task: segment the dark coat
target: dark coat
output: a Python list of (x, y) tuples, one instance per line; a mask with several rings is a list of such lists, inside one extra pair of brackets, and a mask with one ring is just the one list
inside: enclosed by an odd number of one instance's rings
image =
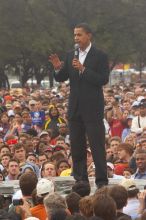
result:
[(84, 63), (85, 69), (83, 74), (79, 74), (79, 73), (80, 72), (73, 68), (72, 64), (73, 56), (74, 58), (74, 53), (73, 51), (67, 54), (64, 64), (63, 68), (57, 73), (55, 73), (55, 77), (56, 81), (62, 82), (67, 80), (68, 78), (70, 81), (70, 88), (69, 107), (68, 112), (69, 120), (73, 120), (75, 112), (78, 110), (82, 116), (83, 120), (87, 122), (95, 122), (96, 119), (102, 119), (104, 116), (104, 99), (103, 95), (102, 86), (108, 83), (109, 77), (109, 68), (107, 55), (103, 52), (99, 50), (98, 50), (93, 46), (92, 45), (87, 55)]

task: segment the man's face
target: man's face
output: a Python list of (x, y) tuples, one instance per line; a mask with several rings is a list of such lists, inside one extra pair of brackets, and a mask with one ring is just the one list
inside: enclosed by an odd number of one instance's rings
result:
[(118, 149), (118, 158), (122, 160), (124, 160), (127, 156), (127, 152), (123, 149)]
[(19, 174), (19, 166), (17, 162), (13, 161), (9, 163), (8, 169), (8, 173), (13, 176), (15, 176)]
[(41, 167), (43, 163), (47, 161), (47, 157), (44, 155), (40, 155), (39, 158), (39, 166)]
[(119, 145), (119, 141), (113, 140), (110, 145), (110, 147), (113, 152), (113, 154), (117, 154), (117, 150)]
[(66, 147), (65, 141), (63, 140), (57, 140), (56, 143), (56, 145), (60, 145), (61, 146)]
[(74, 31), (74, 39), (75, 43), (78, 43), (81, 50), (84, 50), (89, 46), (91, 38), (91, 33), (87, 33), (83, 28), (75, 28)]
[(130, 102), (124, 102), (123, 105), (124, 110), (128, 110), (129, 111), (131, 107)]
[(10, 158), (9, 156), (3, 156), (1, 162), (4, 167), (7, 167), (9, 162)]
[(66, 125), (62, 123), (61, 125), (60, 123), (59, 129), (59, 133), (62, 134), (66, 134), (67, 132), (67, 126)]
[(142, 149), (146, 150), (146, 140), (141, 143)]
[(49, 163), (47, 164), (46, 164), (42, 173), (43, 175), (43, 177), (55, 177), (56, 175), (55, 165)]
[(113, 152), (111, 148), (107, 148), (109, 149), (106, 149), (106, 159), (110, 158), (113, 154)]
[(32, 163), (36, 164), (36, 157), (32, 155), (30, 155), (27, 157), (27, 161)]
[(142, 171), (145, 171), (146, 169), (146, 154), (142, 153), (138, 154), (136, 154), (136, 164), (138, 169)]
[(36, 107), (38, 111), (42, 109), (42, 105), (41, 101), (37, 101), (36, 106)]
[(43, 134), (42, 136), (41, 134), (40, 140), (44, 141), (43, 142), (48, 144), (50, 142), (51, 138), (49, 135), (50, 134)]
[(14, 157), (20, 161), (21, 162), (25, 161), (26, 157), (26, 153), (23, 147), (22, 148), (15, 150)]
[(2, 148), (0, 153), (0, 157), (1, 156), (5, 154), (10, 153), (10, 150), (6, 147), (7, 148)]
[(23, 123), (31, 123), (31, 121), (32, 121), (30, 116), (29, 113), (26, 113), (22, 115)]

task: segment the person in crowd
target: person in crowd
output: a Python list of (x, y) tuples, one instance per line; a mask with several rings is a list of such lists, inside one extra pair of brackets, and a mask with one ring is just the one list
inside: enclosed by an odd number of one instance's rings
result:
[(43, 154), (39, 154), (38, 157), (38, 164), (41, 169), (43, 163), (48, 161), (48, 157), (47, 157), (46, 153), (41, 153)]
[(69, 193), (66, 197), (66, 200), (67, 206), (72, 216), (73, 215), (77, 213), (79, 213), (79, 203), (81, 198), (80, 195), (74, 192)]
[(62, 209), (66, 211), (67, 214), (70, 214), (69, 209), (68, 211), (66, 203), (65, 198), (64, 198), (60, 195), (57, 193), (51, 193), (44, 198), (44, 203), (48, 219), (49, 220), (51, 218), (51, 214), (54, 210), (58, 209)]
[(139, 190), (136, 185), (135, 181), (131, 179), (124, 179), (123, 181), (122, 179), (121, 185), (124, 186), (128, 193), (128, 200), (126, 205), (123, 209), (123, 213), (124, 213), (131, 216), (132, 219), (138, 218), (139, 216), (139, 211), (140, 203), (138, 197)]
[(44, 178), (55, 177), (57, 175), (56, 170), (56, 168), (54, 164), (48, 161), (44, 162), (42, 165), (41, 172), (41, 176)]
[(135, 173), (133, 174), (133, 178), (136, 179), (146, 179), (146, 151), (142, 149), (140, 149), (135, 152), (135, 157), (137, 169)]
[(121, 179), (125, 178), (121, 175), (116, 175), (115, 172), (115, 168), (114, 164), (110, 163), (112, 162), (107, 162), (107, 168), (108, 178), (119, 179)]
[(128, 219), (131, 220), (131, 217), (130, 216), (125, 214), (124, 212), (123, 214), (123, 208), (126, 206), (128, 198), (128, 194), (127, 191), (123, 186), (119, 185), (115, 185), (111, 187), (110, 187), (108, 191), (108, 194), (112, 197), (116, 204), (116, 219), (118, 219), (120, 217), (125, 216), (127, 219), (128, 220)]
[(59, 160), (56, 164), (56, 171), (58, 176), (60, 176), (61, 172), (65, 170), (70, 168), (70, 166), (67, 160), (65, 159), (61, 159), (63, 160)]
[(47, 215), (46, 216), (46, 212), (43, 201), (46, 195), (50, 194), (48, 193), (53, 193), (54, 191), (54, 185), (52, 181), (47, 179), (43, 179), (43, 178), (39, 180), (36, 186), (36, 197), (37, 205), (33, 206), (35, 207), (30, 208), (31, 215), (34, 217), (36, 217), (40, 220), (42, 220), (46, 219)]
[(49, 129), (53, 130), (54, 134), (54, 135), (56, 138), (59, 134), (59, 125), (66, 122), (65, 121), (61, 116), (60, 118), (59, 112), (56, 106), (52, 106), (51, 108), (50, 106), (49, 113), (49, 119), (47, 119), (47, 121), (45, 123), (45, 130)]
[(5, 181), (5, 177), (2, 171), (0, 169), (0, 182)]
[(119, 175), (123, 175), (123, 173), (124, 169), (129, 167), (129, 163), (132, 157), (133, 153), (133, 148), (130, 144), (122, 143), (121, 143), (118, 148), (118, 159), (119, 160), (115, 161), (114, 165), (115, 163), (115, 174)]
[(91, 191), (90, 184), (88, 182), (84, 181), (78, 181), (80, 182), (76, 182), (72, 187), (72, 192), (76, 192), (78, 194), (82, 197), (89, 196)]
[(107, 111), (107, 120), (110, 126), (111, 134), (112, 138), (114, 136), (117, 136), (121, 138), (123, 130), (125, 127), (125, 118), (123, 116), (122, 111), (119, 105), (119, 102), (114, 96), (112, 104), (112, 109), (109, 111)]
[(20, 178), (19, 182), (21, 193), (20, 193), (21, 195), (19, 199), (22, 199), (23, 203), (23, 206), (19, 205), (15, 206), (11, 205), (9, 209), (9, 212), (13, 211), (21, 216), (21, 220), (23, 220), (31, 215), (29, 208), (33, 207), (34, 206), (32, 198), (32, 193), (33, 191), (36, 187), (38, 180), (36, 175), (32, 172), (28, 172), (23, 174), (22, 174)]
[(86, 196), (82, 198), (81, 198), (79, 202), (79, 207), (80, 213), (84, 216), (88, 218), (93, 216), (93, 197), (91, 196)]
[(93, 212), (95, 216), (103, 218), (105, 220), (111, 220), (116, 219), (116, 204), (114, 200), (111, 196), (104, 194), (99, 194), (99, 195), (94, 197), (93, 202)]
[(122, 141), (124, 141), (128, 134), (129, 135), (131, 133), (131, 129), (133, 117), (132, 115), (128, 115), (126, 119), (126, 123), (125, 124), (126, 128), (123, 129), (122, 135), (121, 139), (122, 137)]
[(4, 154), (3, 156), (2, 154), (1, 161), (1, 165), (2, 165), (4, 169), (8, 170), (8, 166), (9, 162), (12, 157), (11, 154)]
[(9, 180), (17, 180), (19, 173), (19, 168), (20, 170), (19, 163), (16, 159), (10, 159), (8, 165), (8, 174), (5, 179), (6, 181)]
[(24, 165), (26, 162), (26, 151), (24, 145), (21, 143), (19, 143), (15, 145), (14, 148), (14, 158), (19, 161), (20, 165), (19, 163), (20, 167)]
[(111, 149), (113, 153), (112, 154), (110, 159), (109, 157), (110, 162), (114, 163), (118, 158), (118, 148), (121, 142), (121, 139), (119, 137), (115, 136), (116, 137), (112, 137), (109, 141), (109, 144)]
[(140, 110), (140, 115), (133, 118), (131, 127), (131, 131), (135, 132), (137, 135), (142, 133), (142, 132), (146, 130), (146, 99), (144, 99), (140, 102), (139, 106)]
[(11, 154), (9, 146), (6, 144), (1, 144), (0, 151), (0, 157), (1, 159), (3, 155), (6, 154)]
[(37, 155), (35, 153), (31, 152), (30, 151), (27, 155), (26, 160), (26, 162), (28, 162), (36, 164), (37, 160)]
[(5, 135), (6, 135), (10, 127), (10, 125), (9, 118), (7, 112), (3, 112), (0, 116), (0, 138), (1, 136), (4, 140), (5, 139)]

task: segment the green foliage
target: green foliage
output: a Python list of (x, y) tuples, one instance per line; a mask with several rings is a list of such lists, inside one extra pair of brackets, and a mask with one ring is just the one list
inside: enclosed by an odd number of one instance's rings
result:
[(73, 27), (80, 22), (88, 22), (94, 30), (94, 41), (97, 46), (107, 51), (110, 57), (113, 62), (139, 62), (141, 59), (141, 62), (145, 63), (146, 53), (146, 46), (145, 42), (146, 36), (146, 0), (86, 0), (8, 0), (0, 0), (0, 64), (1, 66), (8, 62), (14, 62), (20, 58), (26, 59), (29, 58), (36, 65), (46, 64), (50, 53), (55, 52), (62, 56), (63, 56), (66, 51), (73, 47)]

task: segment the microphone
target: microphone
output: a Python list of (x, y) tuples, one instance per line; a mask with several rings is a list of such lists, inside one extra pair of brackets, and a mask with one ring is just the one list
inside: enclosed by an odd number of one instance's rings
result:
[(74, 58), (78, 59), (79, 57), (79, 44), (77, 42), (74, 46)]

